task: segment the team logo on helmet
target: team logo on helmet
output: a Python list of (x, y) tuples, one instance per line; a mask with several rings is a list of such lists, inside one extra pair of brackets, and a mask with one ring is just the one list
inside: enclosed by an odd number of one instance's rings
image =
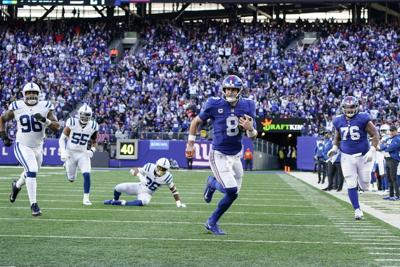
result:
[(85, 104), (81, 106), (78, 111), (79, 115), (79, 120), (81, 124), (86, 125), (92, 117), (92, 109), (86, 104)]
[(37, 104), (39, 101), (39, 96), (41, 91), (39, 86), (36, 83), (30, 82), (24, 86), (22, 91), (24, 100), (25, 103), (32, 106)]
[(351, 118), (355, 116), (359, 111), (359, 103), (357, 98), (353, 96), (346, 96), (343, 100), (341, 105), (343, 112), (344, 113), (346, 117)]
[[(241, 94), (243, 87), (243, 83), (241, 79), (237, 76), (235, 75), (229, 75), (223, 80), (222, 84), (223, 98), (230, 103), (236, 102), (239, 98)], [(236, 89), (239, 91), (235, 94), (235, 93), (228, 95), (226, 94), (226, 90), (227, 88)]]
[(170, 164), (169, 160), (166, 158), (161, 158), (157, 160), (156, 165), (156, 173), (158, 176), (162, 176), (169, 170), (171, 165)]

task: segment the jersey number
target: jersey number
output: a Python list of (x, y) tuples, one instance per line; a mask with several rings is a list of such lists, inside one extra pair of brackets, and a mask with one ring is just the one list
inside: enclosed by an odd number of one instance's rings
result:
[(88, 134), (74, 133), (73, 134), (71, 138), (71, 143), (75, 144), (84, 145), (82, 146), (86, 145), (89, 140), (89, 136)]
[(22, 132), (25, 133), (33, 131), (34, 132), (41, 132), (43, 128), (42, 124), (38, 121), (32, 116), (26, 115), (24, 115), (19, 118)]
[(238, 117), (234, 116), (230, 116), (226, 118), (227, 131), (227, 135), (230, 136), (235, 136), (239, 134), (239, 130), (238, 125), (239, 127), (239, 121)]
[(146, 188), (147, 186), (149, 190), (155, 191), (158, 187), (159, 185), (160, 187), (160, 184), (154, 181), (148, 177), (146, 177), (147, 182), (146, 183)]
[(342, 127), (340, 128), (341, 132), (342, 140), (347, 140), (348, 134), (350, 134), (350, 139), (355, 141), (360, 139), (359, 127), (357, 126), (352, 126), (350, 127)]

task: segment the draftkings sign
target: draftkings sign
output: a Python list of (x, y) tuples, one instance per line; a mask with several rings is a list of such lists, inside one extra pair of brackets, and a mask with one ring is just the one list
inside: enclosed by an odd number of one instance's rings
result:
[(306, 123), (306, 119), (298, 118), (281, 118), (275, 119), (266, 118), (262, 119), (258, 119), (257, 123), (259, 132), (272, 133), (298, 133), (302, 130), (304, 122), (305, 123)]

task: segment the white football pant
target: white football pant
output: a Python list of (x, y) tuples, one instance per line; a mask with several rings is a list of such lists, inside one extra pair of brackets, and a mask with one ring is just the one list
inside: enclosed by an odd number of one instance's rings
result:
[(234, 155), (226, 155), (218, 151), (211, 149), (210, 151), (209, 160), (211, 168), (215, 177), (220, 184), (225, 188), (230, 188), (237, 187), (239, 192), (241, 187), (243, 174), (243, 168), (241, 160), (241, 153)]

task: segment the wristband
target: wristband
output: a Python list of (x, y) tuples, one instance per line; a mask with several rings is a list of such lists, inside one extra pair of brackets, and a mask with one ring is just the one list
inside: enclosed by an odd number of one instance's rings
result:
[(52, 122), (51, 120), (47, 119), (46, 118), (45, 125), (45, 126), (49, 126)]
[(369, 150), (372, 151), (376, 151), (376, 148), (373, 146), (371, 146)]
[(247, 130), (246, 132), (248, 137), (253, 137), (257, 136), (258, 133), (256, 129), (253, 128), (252, 130)]
[(96, 148), (95, 147), (91, 147), (90, 151), (91, 150), (94, 154), (96, 152)]
[(196, 136), (194, 135), (189, 134), (188, 141), (193, 141), (193, 143), (196, 139)]

